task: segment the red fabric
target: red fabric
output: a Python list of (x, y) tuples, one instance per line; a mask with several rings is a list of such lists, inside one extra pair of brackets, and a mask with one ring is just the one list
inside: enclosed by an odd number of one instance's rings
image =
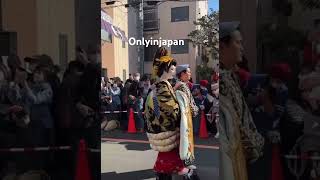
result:
[(201, 86), (206, 87), (207, 87), (208, 83), (208, 81), (206, 80), (201, 80), (200, 83)]
[(192, 82), (188, 82), (187, 84), (190, 90), (193, 88), (193, 83)]
[(180, 171), (184, 168), (184, 165), (182, 160), (180, 159), (179, 152), (178, 148), (175, 149), (169, 152), (159, 152), (158, 155), (156, 162), (154, 166), (154, 170), (159, 173), (172, 174), (178, 173)]
[(279, 145), (275, 144), (274, 143), (272, 150), (272, 169), (271, 180), (284, 180), (283, 170), (282, 167), (281, 161)]
[(271, 77), (282, 80), (283, 81), (285, 81), (289, 80), (291, 72), (291, 70), (288, 64), (282, 63), (276, 63), (278, 64), (273, 64), (271, 68)]
[(216, 82), (219, 80), (219, 77), (218, 73), (214, 73), (212, 79), (215, 83)]
[(249, 81), (251, 74), (247, 71), (243, 69), (239, 69), (238, 72), (237, 71), (239, 77), (241, 86), (244, 86)]

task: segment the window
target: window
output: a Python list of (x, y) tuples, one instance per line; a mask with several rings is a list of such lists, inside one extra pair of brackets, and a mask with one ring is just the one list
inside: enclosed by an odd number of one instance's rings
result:
[(60, 67), (62, 67), (63, 71), (66, 67), (68, 62), (68, 38), (66, 34), (59, 34), (59, 61)]
[(158, 8), (154, 8), (154, 7), (152, 8), (144, 8), (144, 31), (151, 31), (158, 30), (159, 28), (158, 10)]
[(156, 53), (158, 46), (156, 45), (149, 45), (148, 47), (144, 47), (144, 61), (153, 61), (154, 55)]
[(101, 30), (101, 39), (106, 42), (112, 43), (112, 34), (104, 30)]
[(189, 40), (187, 39), (182, 40), (184, 41), (184, 45), (172, 45), (171, 48), (171, 53), (174, 54), (188, 54), (189, 52)]
[(189, 21), (189, 6), (183, 6), (185, 7), (180, 7), (172, 8), (171, 11), (171, 22), (187, 21)]
[(127, 70), (123, 69), (123, 79), (121, 79), (125, 82), (127, 78), (126, 75), (126, 71)]
[(101, 71), (102, 77), (107, 77), (107, 68), (102, 68), (102, 73)]

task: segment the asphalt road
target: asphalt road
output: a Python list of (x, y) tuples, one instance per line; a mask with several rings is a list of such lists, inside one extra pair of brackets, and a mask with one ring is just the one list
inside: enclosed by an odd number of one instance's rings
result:
[[(123, 180), (155, 180), (155, 175), (152, 169), (158, 153), (151, 149), (148, 143), (146, 135), (142, 133), (138, 134), (129, 134), (119, 130), (109, 132), (103, 132), (101, 142), (101, 179), (104, 180), (116, 179)], [(197, 162), (197, 171), (201, 180), (218, 180), (219, 164), (218, 160), (219, 151), (217, 141), (212, 137), (205, 139), (196, 138), (195, 141), (196, 146), (195, 150), (195, 154)], [(175, 177), (174, 179), (179, 179), (179, 177)]]

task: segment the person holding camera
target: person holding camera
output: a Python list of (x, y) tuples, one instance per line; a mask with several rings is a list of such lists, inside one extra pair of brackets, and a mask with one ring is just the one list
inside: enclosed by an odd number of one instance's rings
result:
[[(15, 72), (14, 81), (10, 82), (8, 93), (8, 96), (12, 105), (11, 119), (17, 122), (17, 144), (24, 147), (33, 146), (50, 146), (53, 142), (53, 117), (50, 109), (51, 107), (53, 93), (50, 85), (47, 81), (47, 73), (44, 67), (38, 66), (33, 73), (31, 81), (27, 81), (27, 72), (23, 68), (19, 67)], [(35, 168), (37, 169), (48, 168), (48, 161), (47, 157), (50, 157), (45, 153), (40, 153), (32, 157), (32, 158), (37, 160), (30, 164), (30, 163), (25, 164), (26, 159), (18, 158), (18, 164), (23, 168)]]

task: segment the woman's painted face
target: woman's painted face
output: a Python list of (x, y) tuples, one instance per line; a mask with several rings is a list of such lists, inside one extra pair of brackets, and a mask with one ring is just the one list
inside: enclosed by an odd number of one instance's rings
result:
[(173, 77), (176, 73), (176, 67), (177, 66), (171, 65), (169, 69), (168, 74), (171, 76), (169, 77)]

